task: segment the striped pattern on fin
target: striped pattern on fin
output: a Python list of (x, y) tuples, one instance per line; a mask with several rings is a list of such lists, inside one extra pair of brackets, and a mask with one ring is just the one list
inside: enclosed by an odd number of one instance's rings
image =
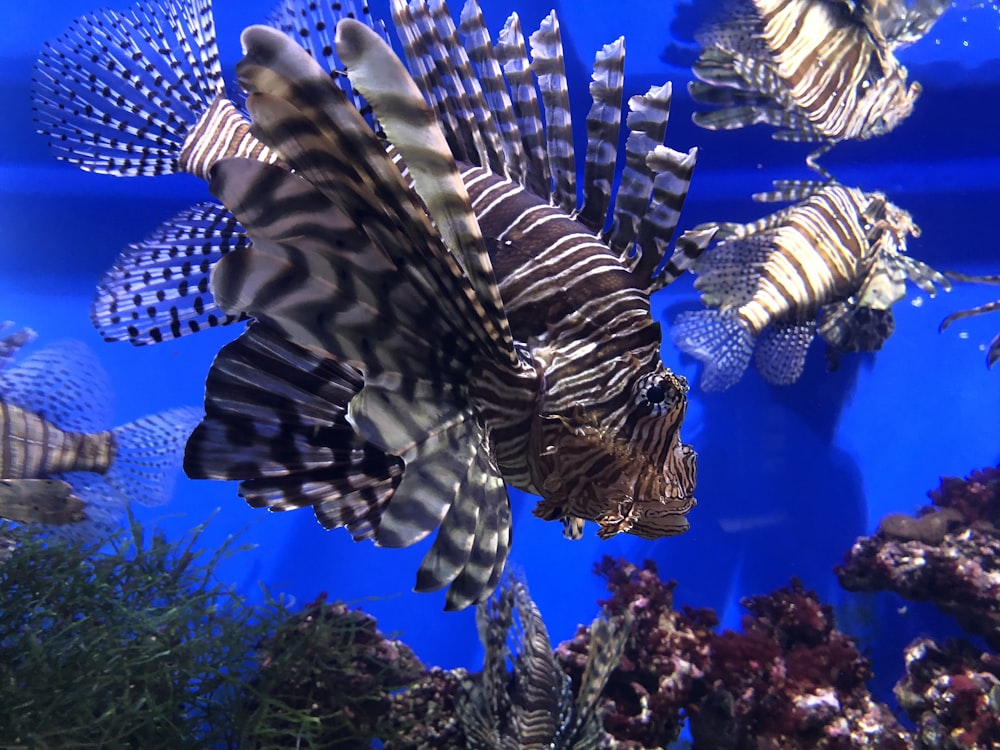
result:
[(247, 247), (249, 240), (243, 228), (227, 209), (216, 202), (203, 202), (176, 214), (141, 242), (129, 245), (99, 282), (91, 311), (91, 321), (106, 342), (129, 340), (134, 345), (145, 345), (173, 339), (208, 328), (229, 324), (247, 319), (243, 314), (229, 315), (218, 308), (210, 290), (209, 279), (212, 268), (227, 252)]
[(602, 233), (607, 223), (613, 185), (621, 120), (624, 72), (624, 37), (620, 38), (613, 43), (605, 46), (597, 53), (589, 89), (593, 101), (586, 122), (588, 140), (584, 171), (583, 203), (576, 218), (596, 234)]
[(524, 147), (501, 65), (486, 26), (482, 12), (476, 0), (467, 0), (461, 13), (459, 30), (464, 37), (464, 45), (469, 58), (474, 65), (484, 96), (498, 130), (504, 157), (502, 171), (496, 171), (523, 185), (527, 185), (527, 168)]
[(647, 163), (647, 156), (664, 141), (672, 98), (672, 87), (669, 82), (661, 86), (654, 86), (646, 94), (630, 97), (626, 123), (630, 132), (626, 140), (626, 158), (619, 187), (615, 199), (611, 230), (603, 236), (611, 248), (625, 259), (637, 238), (642, 218), (648, 206), (652, 193), (655, 174)]
[(404, 51), (418, 88), (438, 114), (438, 121), (455, 159), (486, 167), (499, 174), (504, 174), (503, 157), (499, 133), (467, 54), (461, 43), (446, 4), (439, 0), (428, 5), (424, 0), (394, 0), (392, 4), (393, 20), (404, 47)]
[(179, 171), (178, 160), (189, 132), (217, 98), (226, 95), (209, 0), (165, 0), (161, 3), (138, 3), (125, 13), (105, 10), (78, 17), (61, 37), (44, 45), (33, 75), (34, 110), (40, 132), (50, 137), (50, 146), (57, 157), (89, 171), (119, 175), (156, 175)]
[(652, 197), (649, 206), (642, 216), (631, 269), (640, 287), (651, 291), (655, 288), (661, 288), (671, 282), (699, 256), (713, 237), (700, 234), (685, 233), (684, 243), (678, 243), (678, 250), (670, 260), (671, 268), (666, 273), (659, 273), (681, 215), (696, 161), (697, 149), (693, 148), (685, 154), (663, 146), (657, 146), (647, 157), (647, 164), (654, 174)]
[(525, 156), (526, 172), (523, 186), (545, 200), (549, 200), (551, 195), (551, 181), (544, 137), (543, 123), (519, 17), (515, 12), (508, 19), (499, 36), (495, 51), (510, 88), (511, 100)]
[(577, 207), (576, 167), (571, 115), (560, 30), (556, 15), (553, 10), (542, 22), (540, 26), (529, 38), (532, 59), (531, 68), (536, 78), (545, 111), (546, 152), (552, 181), (552, 202), (568, 213), (574, 213)]
[(465, 187), (436, 120), (403, 65), (383, 40), (362, 24), (345, 19), (338, 25), (336, 39), (339, 55), (348, 67), (348, 75), (353, 83), (369, 100), (390, 141), (405, 161), (418, 193), (426, 206), (447, 246), (456, 253), (486, 313), (484, 324), (512, 365), (517, 361), (512, 338), (489, 257)]
[(239, 494), (253, 507), (281, 511), (310, 506), (324, 528), (345, 527), (355, 540), (374, 537), (383, 512), (403, 474), (403, 462), (358, 437), (346, 418), (348, 401), (363, 387), (361, 373), (347, 364), (296, 345), (263, 324), (256, 323), (218, 353), (207, 378), (205, 408), (206, 416), (188, 441), (184, 467), (190, 477), (240, 481)]
[(589, 631), (589, 642), (587, 659), (574, 704), (574, 719), (567, 732), (568, 736), (578, 741), (592, 738), (592, 742), (586, 745), (574, 744), (573, 748), (590, 747), (596, 748), (603, 746), (600, 742), (604, 734), (600, 706), (604, 689), (611, 675), (620, 663), (634, 623), (634, 615), (630, 609), (625, 609), (621, 617), (611, 618), (605, 609), (591, 623)]

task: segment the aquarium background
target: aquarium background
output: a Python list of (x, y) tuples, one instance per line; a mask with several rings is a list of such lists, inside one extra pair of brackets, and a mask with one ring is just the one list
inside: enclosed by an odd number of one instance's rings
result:
[[(602, 543), (591, 526), (581, 542), (563, 540), (560, 525), (533, 518), (534, 499), (513, 493), (514, 543), (510, 560), (522, 569), (555, 643), (571, 637), (579, 623), (590, 623), (605, 592), (592, 567), (604, 555), (655, 560), (664, 579), (677, 578), (676, 603), (718, 609), (724, 626), (738, 627), (741, 596), (771, 591), (796, 576), (836, 605), (842, 629), (859, 636), (874, 660), (878, 698), (892, 702), (888, 690), (902, 672), (902, 647), (918, 633), (946, 634), (951, 624), (931, 611), (887, 595), (862, 596), (841, 592), (832, 571), (858, 535), (870, 533), (887, 512), (914, 512), (943, 475), (959, 476), (1000, 461), (1000, 372), (985, 367), (985, 347), (1000, 327), (998, 315), (960, 321), (939, 335), (938, 324), (948, 313), (996, 299), (997, 288), (960, 286), (933, 299), (910, 285), (907, 299), (895, 306), (896, 331), (879, 354), (845, 356), (838, 371), (828, 372), (822, 345), (813, 345), (804, 377), (792, 387), (769, 387), (751, 368), (737, 386), (723, 394), (704, 394), (697, 388), (698, 366), (678, 353), (665, 334), (663, 359), (694, 384), (683, 436), (700, 453), (697, 501), (687, 535), (651, 543), (623, 535)], [(238, 327), (214, 330), (151, 347), (104, 343), (89, 323), (89, 306), (97, 281), (128, 243), (139, 240), (174, 213), (208, 196), (203, 184), (191, 176), (121, 179), (90, 174), (54, 160), (32, 124), (30, 86), (33, 60), (44, 41), (60, 34), (74, 17), (97, 7), (87, 0), (8, 2), (0, 7), (0, 319), (38, 330), (37, 347), (65, 338), (83, 339), (97, 351), (115, 383), (117, 423), (172, 406), (201, 404), (204, 379), (216, 350), (239, 333)], [(910, 254), (938, 268), (977, 274), (1000, 272), (1000, 13), (994, 3), (952, 8), (922, 41), (898, 54), (924, 89), (913, 115), (890, 135), (872, 141), (840, 145), (822, 161), (843, 183), (883, 192), (912, 214), (924, 233), (910, 243)], [(141, 519), (178, 534), (215, 514), (202, 540), (210, 546), (237, 532), (256, 548), (225, 563), (220, 573), (249, 598), (260, 598), (260, 585), (304, 603), (324, 592), (375, 615), (383, 632), (399, 634), (427, 665), (479, 667), (482, 657), (472, 611), (443, 613), (444, 593), (412, 594), (415, 572), (431, 540), (407, 550), (379, 549), (340, 530), (324, 531), (308, 511), (273, 514), (246, 508), (232, 484), (179, 479), (171, 504), (138, 511)], [(750, 193), (768, 189), (773, 178), (810, 178), (803, 160), (811, 145), (773, 142), (765, 126), (718, 134), (694, 127), (685, 87), (690, 71), (663, 62), (661, 52), (670, 41), (686, 44), (702, 3), (592, 2), (557, 3), (577, 124), (583, 125), (593, 52), (619, 35), (626, 35), (626, 97), (669, 79), (676, 86), (667, 144), (680, 150), (699, 145), (699, 162), (682, 219), (682, 229), (709, 220), (750, 221), (774, 210), (751, 201)], [(224, 64), (230, 69), (239, 60), (239, 30), (267, 16), (267, 0), (216, 0), (215, 11)], [(553, 3), (482, 0), (483, 11), (493, 33), (514, 9), (533, 30)], [(677, 311), (699, 307), (690, 279), (683, 279), (653, 299), (665, 332)], [(387, 18), (385, 3), (375, 2), (372, 11)]]

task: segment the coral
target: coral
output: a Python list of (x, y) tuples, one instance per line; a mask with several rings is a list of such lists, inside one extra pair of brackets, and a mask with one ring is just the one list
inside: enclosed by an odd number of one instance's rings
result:
[(445, 670), (434, 667), (403, 691), (391, 696), (388, 716), (384, 723), (384, 750), (465, 750), (466, 738), (456, 714), (455, 697), (461, 684), (468, 676), (465, 669)]
[(4, 708), (0, 731), (1, 747), (205, 748), (239, 746), (240, 725), (237, 696), (240, 684), (247, 678), (247, 657), (256, 641), (275, 623), (248, 607), (242, 599), (213, 579), (217, 564), (237, 550), (230, 542), (206, 559), (195, 548), (203, 525), (175, 543), (157, 531), (149, 535), (132, 519), (131, 533), (113, 541), (108, 551), (77, 543), (47, 540), (28, 529), (17, 530), (17, 548), (0, 567), (0, 703)]
[(1000, 649), (1000, 484), (1000, 466), (973, 472), (967, 479), (943, 478), (939, 488), (928, 493), (934, 504), (920, 509), (915, 517), (893, 514), (883, 519), (875, 535), (858, 539), (836, 572), (843, 588), (854, 591), (891, 590), (910, 600), (933, 602), (938, 608), (954, 617), (967, 632), (984, 636), (991, 648)]
[[(677, 582), (661, 582), (654, 563), (646, 560), (641, 568), (625, 561), (605, 557), (595, 568), (595, 573), (606, 579), (612, 598), (599, 602), (613, 618), (630, 612), (634, 620), (619, 666), (612, 674), (604, 691), (605, 730), (614, 737), (618, 748), (662, 747), (677, 739), (683, 724), (682, 712), (696, 680), (702, 677), (709, 661), (707, 641), (718, 620), (711, 610), (685, 610), (679, 613), (673, 609), (673, 591)], [(563, 668), (577, 685), (582, 678), (590, 648), (590, 629), (582, 625), (572, 640), (559, 645), (556, 652)]]
[[(714, 631), (719, 621), (711, 610), (673, 609), (674, 582), (662, 583), (653, 563), (647, 561), (642, 568), (621, 560), (603, 559), (596, 572), (606, 578), (613, 598), (603, 603), (610, 613), (631, 611), (635, 620), (621, 663), (610, 678), (605, 693), (605, 725), (617, 748), (663, 748), (676, 739), (685, 718), (690, 719), (695, 750), (847, 750), (857, 748), (903, 750), (912, 746), (908, 735), (887, 709), (872, 698), (865, 684), (870, 675), (869, 661), (860, 654), (852, 640), (834, 628), (832, 610), (798, 582), (765, 596), (744, 599), (743, 633)], [(581, 655), (586, 653), (589, 634), (582, 627), (571, 642), (562, 644), (557, 651), (565, 670), (575, 677), (582, 671)]]
[(333, 748), (367, 747), (373, 739), (384, 734), (380, 726), (390, 706), (389, 692), (404, 688), (426, 671), (409, 647), (396, 640), (387, 639), (378, 629), (374, 618), (339, 602), (327, 603), (325, 593), (282, 624), (258, 645), (259, 673), (250, 686), (252, 695), (260, 695), (263, 699), (251, 699), (249, 723), (255, 739), (252, 746), (287, 746)]
[(920, 638), (909, 645), (905, 653), (906, 675), (896, 686), (894, 691), (899, 703), (916, 725), (916, 746), (921, 750), (988, 750), (1000, 746), (1000, 656), (992, 653), (982, 653), (966, 641), (951, 641), (941, 646), (927, 638)]

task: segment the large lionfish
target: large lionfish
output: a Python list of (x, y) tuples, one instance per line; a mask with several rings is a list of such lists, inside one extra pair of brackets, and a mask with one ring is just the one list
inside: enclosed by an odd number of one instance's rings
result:
[(817, 141), (824, 144), (806, 160), (814, 169), (829, 177), (815, 161), (840, 140), (872, 138), (890, 132), (908, 117), (921, 90), (919, 83), (908, 82), (907, 71), (894, 55), (898, 49), (921, 38), (951, 3), (946, 0), (921, 0), (909, 8), (903, 0), (731, 0), (719, 20), (708, 25), (695, 36), (703, 49), (692, 70), (697, 79), (689, 88), (694, 100), (720, 108), (694, 115), (694, 121), (705, 128), (727, 130), (764, 122), (778, 129), (773, 137), (780, 140)]
[(632, 615), (627, 609), (624, 618), (611, 619), (603, 611), (591, 624), (590, 648), (582, 680), (575, 697), (571, 679), (562, 669), (554, 653), (541, 615), (522, 578), (508, 574), (493, 596), (478, 605), (475, 617), (485, 654), (483, 668), (480, 674), (464, 678), (455, 699), (455, 713), (466, 740), (466, 747), (472, 750), (518, 749), (593, 750), (604, 746), (607, 738), (598, 704), (607, 681), (621, 659), (632, 623)]
[[(128, 276), (135, 309), (162, 295), (173, 306), (167, 335), (183, 333), (191, 305), (257, 321), (217, 356), (206, 385), (206, 419), (189, 442), (186, 467), (191, 476), (240, 480), (240, 492), (252, 505), (280, 510), (311, 505), (322, 523), (387, 546), (406, 546), (441, 528), (418, 574), (418, 591), (450, 585), (449, 609), (485, 599), (499, 582), (510, 544), (511, 518), (506, 483), (543, 497), (535, 511), (543, 519), (561, 518), (577, 534), (580, 518), (598, 521), (602, 537), (626, 531), (649, 539), (682, 532), (693, 501), (696, 454), (679, 440), (688, 386), (660, 362), (660, 329), (649, 313), (649, 295), (674, 280), (711, 239), (712, 230), (683, 235), (674, 254), (664, 263), (696, 157), (662, 147), (671, 96), (669, 83), (629, 100), (626, 162), (616, 197), (612, 190), (621, 113), (623, 41), (604, 47), (595, 64), (581, 205), (577, 206), (576, 165), (558, 23), (553, 13), (530, 38), (531, 62), (516, 14), (493, 45), (476, 2), (467, 2), (461, 17), (462, 42), (443, 2), (392, 2), (413, 79), (371, 25), (348, 19), (325, 19), (307, 22), (346, 67), (352, 95), (363, 94), (377, 118), (378, 137), (343, 90), (292, 38), (266, 26), (247, 29), (238, 73), (254, 126), (237, 119), (214, 72), (214, 48), (192, 55), (190, 40), (212, 36), (207, 4), (172, 1), (161, 9), (136, 12), (115, 25), (85, 17), (76, 32), (44, 50), (37, 101), (58, 153), (89, 168), (128, 174), (180, 170), (212, 175), (211, 188), (236, 218), (196, 208), (194, 235), (222, 225), (227, 239), (243, 232), (251, 241), (198, 255), (197, 242), (179, 243), (179, 252), (139, 251), (147, 267)], [(88, 58), (94, 36), (112, 60), (95, 68)], [(96, 121), (81, 106), (64, 104), (99, 98)], [(188, 44), (161, 44), (165, 29)], [(126, 104), (112, 116), (105, 111), (119, 95)], [(118, 92), (123, 76), (144, 82)], [(542, 120), (536, 84), (548, 115)]]
[(754, 196), (760, 200), (798, 200), (795, 204), (748, 225), (718, 224), (717, 243), (694, 262), (691, 269), (698, 277), (695, 283), (708, 310), (681, 313), (672, 324), (672, 337), (678, 348), (705, 363), (701, 384), (705, 391), (725, 390), (739, 381), (752, 356), (762, 377), (771, 384), (794, 384), (803, 371), (807, 349), (818, 331), (835, 351), (876, 351), (892, 331), (891, 306), (904, 297), (907, 278), (932, 295), (938, 284), (949, 289), (948, 280), (925, 264), (906, 255), (907, 236), (919, 236), (919, 230), (908, 213), (888, 201), (883, 193), (868, 193), (836, 183), (778, 182), (776, 192)]
[[(82, 342), (64, 341), (46, 347), (0, 373), (0, 517), (23, 523), (40, 524), (49, 534), (65, 538), (96, 540), (115, 530), (129, 500), (144, 505), (156, 505), (168, 501), (187, 439), (201, 415), (197, 409), (181, 408), (142, 418), (113, 429), (105, 429), (110, 415), (110, 384), (94, 353)], [(33, 334), (5, 338), (5, 343), (16, 349), (32, 339)]]

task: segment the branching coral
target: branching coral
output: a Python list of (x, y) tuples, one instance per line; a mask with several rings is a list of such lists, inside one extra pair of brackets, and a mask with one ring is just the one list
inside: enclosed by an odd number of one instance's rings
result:
[(905, 656), (906, 676), (896, 685), (895, 692), (898, 701), (916, 725), (916, 746), (921, 750), (989, 750), (1000, 746), (1000, 655), (983, 653), (966, 642), (952, 641), (940, 646), (927, 638), (920, 638), (907, 647)]
[(258, 646), (259, 673), (251, 685), (251, 692), (256, 695), (247, 723), (253, 733), (253, 747), (288, 746), (326, 748), (358, 748), (367, 746), (378, 736), (385, 736), (380, 727), (390, 705), (389, 692), (404, 688), (423, 674), (424, 669), (409, 647), (396, 640), (387, 639), (377, 628), (374, 618), (339, 602), (327, 603), (325, 595), (321, 595), (279, 627)]
[[(713, 632), (718, 620), (711, 611), (686, 609), (679, 612), (673, 609), (673, 583), (662, 583), (650, 561), (640, 568), (630, 563), (605, 558), (596, 571), (607, 579), (613, 597), (604, 604), (611, 613), (631, 610), (636, 620), (619, 667), (611, 676), (604, 697), (606, 708), (605, 726), (619, 748), (662, 748), (677, 738), (684, 718), (690, 718), (695, 750), (805, 750), (867, 748), (902, 750), (910, 747), (908, 736), (885, 707), (873, 700), (866, 686), (870, 666), (851, 640), (833, 628), (832, 609), (797, 582), (772, 594), (744, 599), (743, 633)], [(589, 634), (582, 628), (572, 642), (561, 644), (557, 653), (569, 674), (579, 673), (579, 655), (586, 652)]]
[(854, 544), (843, 565), (837, 568), (838, 579), (845, 588), (854, 591), (892, 590), (911, 600), (932, 602), (941, 610), (953, 616), (967, 632), (984, 636), (992, 649), (1000, 648), (1000, 488), (1000, 466), (973, 472), (967, 479), (943, 478), (939, 488), (929, 493), (934, 505), (922, 508), (915, 517), (893, 514), (883, 519), (875, 535), (861, 538)]

